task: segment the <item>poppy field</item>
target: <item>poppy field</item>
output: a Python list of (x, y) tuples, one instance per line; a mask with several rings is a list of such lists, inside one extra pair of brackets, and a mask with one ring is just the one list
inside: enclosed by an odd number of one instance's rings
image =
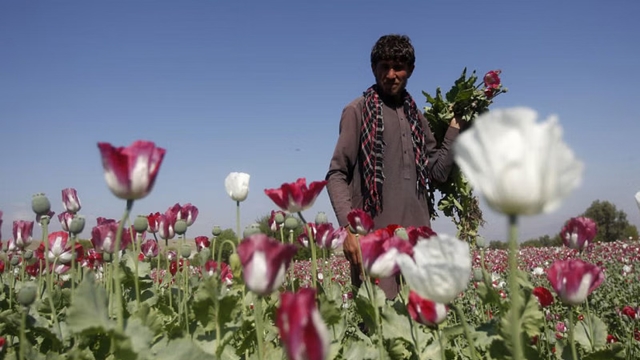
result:
[[(249, 174), (231, 173), (224, 182), (225, 190), (237, 207), (236, 240), (221, 237), (223, 231), (214, 225), (211, 236), (194, 237), (192, 247), (185, 234), (198, 217), (198, 208), (192, 204), (177, 204), (164, 211), (131, 218), (134, 203), (150, 195), (166, 150), (148, 141), (137, 141), (125, 148), (98, 143), (108, 189), (124, 203), (122, 219), (98, 218), (96, 224), (86, 224), (76, 189), (62, 189), (63, 211), (56, 216), (48, 197), (38, 193), (31, 198), (35, 220), (14, 220), (10, 237), (2, 242), (0, 264), (0, 358), (19, 359), (451, 359), (635, 359), (640, 355), (638, 261), (640, 246), (637, 242), (592, 243), (599, 229), (589, 217), (570, 218), (559, 231), (564, 247), (520, 248), (517, 236), (518, 216), (554, 211), (580, 181), (582, 165), (562, 141), (555, 119), (538, 124), (533, 110), (518, 108), (481, 115), (456, 143), (456, 163), (490, 206), (508, 216), (508, 250), (488, 250), (480, 240), (473, 245), (447, 234), (438, 234), (428, 227), (376, 227), (372, 218), (359, 208), (350, 211), (347, 226), (337, 226), (318, 215), (314, 221), (304, 219), (327, 184), (325, 180), (308, 182), (303, 178), (263, 191), (275, 204), (266, 232), (258, 226), (248, 226), (240, 233), (240, 206), (249, 194)], [(362, 265), (358, 274), (364, 283), (358, 289), (351, 286), (350, 265), (336, 251), (349, 235), (355, 237)], [(388, 300), (377, 284), (382, 278), (396, 278), (401, 292)], [(549, 151), (542, 157), (531, 157), (524, 144)], [(42, 227), (42, 239), (32, 237), (35, 222)], [(63, 230), (49, 232), (50, 223), (57, 218)], [(303, 247), (311, 260), (293, 260)], [(77, 236), (90, 226), (91, 239), (80, 240)], [(177, 239), (178, 246), (162, 246), (168, 239)], [(302, 226), (302, 232), (294, 237), (292, 230)]]

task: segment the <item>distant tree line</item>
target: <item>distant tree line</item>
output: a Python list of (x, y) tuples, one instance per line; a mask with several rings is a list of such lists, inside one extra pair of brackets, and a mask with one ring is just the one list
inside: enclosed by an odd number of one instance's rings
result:
[[(597, 225), (597, 234), (593, 242), (610, 242), (629, 239), (638, 240), (639, 234), (637, 227), (628, 221), (627, 215), (624, 211), (617, 209), (615, 205), (607, 201), (595, 200), (583, 213), (576, 216), (583, 216), (592, 219)], [(563, 243), (560, 234), (561, 228), (554, 236), (546, 235), (524, 241), (519, 245), (522, 247), (545, 247), (562, 246)], [(489, 248), (496, 249), (507, 249), (508, 245), (505, 241), (494, 240), (489, 243)]]

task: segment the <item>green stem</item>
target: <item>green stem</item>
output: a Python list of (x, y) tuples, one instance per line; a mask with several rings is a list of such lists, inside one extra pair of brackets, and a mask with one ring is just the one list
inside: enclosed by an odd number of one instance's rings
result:
[[(221, 273), (221, 269), (222, 251), (224, 248), (225, 244), (229, 244), (232, 248), (232, 252), (235, 253), (236, 251), (236, 245), (232, 240), (226, 239), (220, 245), (217, 253), (216, 274), (217, 278), (216, 285), (217, 283), (216, 291), (220, 291), (220, 284), (222, 284)], [(216, 338), (214, 344), (215, 351), (216, 355), (221, 342), (221, 328), (219, 312), (219, 305), (218, 292), (213, 297), (215, 309), (214, 309), (216, 316)], [(215, 238), (214, 243), (215, 245)]]
[[(11, 310), (13, 305), (13, 295), (15, 283), (15, 276), (9, 276), (9, 310)], [(10, 269), (14, 268), (13, 267), (10, 262), (8, 265)], [(23, 257), (22, 263), (26, 262), (25, 261)], [(11, 272), (9, 273), (13, 274), (13, 270), (10, 270)]]
[(377, 330), (378, 336), (378, 345), (379, 359), (385, 359), (384, 352), (385, 352), (384, 347), (384, 341), (382, 323), (380, 314), (380, 310), (377, 302), (376, 289), (374, 286), (371, 286), (371, 292), (372, 296), (370, 299), (372, 303), (374, 309), (374, 313)]
[(38, 294), (40, 294), (42, 296), (44, 293), (44, 277), (42, 263), (39, 259), (35, 261), (37, 261), (39, 270), (38, 273)]
[[(169, 304), (171, 309), (173, 309), (172, 302), (173, 295), (172, 290), (172, 281), (167, 282), (167, 287), (169, 299)], [(167, 249), (165, 246), (165, 251), (166, 269), (166, 273), (167, 271), (170, 275), (170, 263)]]
[(124, 225), (128, 218), (132, 208), (134, 200), (127, 200), (126, 207), (122, 219), (118, 225), (113, 256), (113, 264), (115, 288), (117, 325), (119, 330), (123, 333), (124, 331), (124, 315), (122, 299), (122, 289), (120, 275), (120, 251), (122, 236)]
[(476, 360), (477, 358), (475, 347), (471, 334), (468, 323), (464, 314), (463, 310), (457, 306), (450, 304), (449, 306), (454, 309), (459, 318), (462, 325), (466, 340), (467, 340), (470, 354), (472, 360)]
[(218, 349), (221, 343), (221, 334), (220, 313), (219, 298), (218, 298), (221, 281), (215, 281), (216, 285), (216, 292), (213, 296), (214, 303), (215, 321), (216, 321), (215, 326), (216, 335), (214, 341), (213, 348), (214, 346), (214, 354), (218, 357)]
[(26, 328), (27, 318), (28, 306), (27, 308), (26, 306), (22, 308), (20, 331), (19, 354), (19, 358), (20, 360), (24, 360), (25, 358), (25, 354), (28, 347), (27, 343), (26, 332)]
[(380, 359), (384, 359), (384, 346), (382, 328), (382, 324), (380, 316), (379, 308), (377, 302), (376, 290), (374, 285), (372, 283), (368, 273), (367, 273), (363, 263), (362, 251), (359, 239), (359, 234), (356, 234), (356, 242), (358, 251), (358, 255), (360, 259), (361, 266), (360, 266), (363, 278), (363, 282), (368, 295), (371, 302), (374, 308), (374, 312), (375, 320), (379, 337), (379, 345), (378, 343), (379, 357)]
[(113, 296), (112, 292), (113, 290), (112, 265), (110, 262), (104, 264), (104, 276), (105, 286), (107, 295), (108, 315), (110, 319), (112, 315), (112, 304)]
[(262, 305), (262, 297), (257, 295), (254, 305), (254, 309), (255, 325), (257, 341), (257, 347), (258, 359), (264, 359), (263, 354), (264, 350), (263, 345), (262, 318), (263, 314)]
[(236, 247), (235, 243), (231, 240), (229, 239), (225, 239), (220, 245), (217, 255), (217, 264), (216, 271), (219, 275), (221, 274), (221, 270), (222, 252), (226, 243), (227, 244), (232, 247), (232, 253), (236, 253)]
[(182, 249), (184, 245), (184, 237), (179, 237), (178, 252), (176, 257), (177, 273), (178, 277), (175, 279), (179, 279), (183, 281), (175, 281), (178, 285), (178, 300), (177, 307), (178, 305), (179, 322), (182, 321), (183, 312), (184, 288), (184, 279), (179, 277), (180, 273), (184, 278), (184, 272), (182, 271), (184, 267), (180, 268), (180, 260), (183, 260), (181, 255)]
[(308, 224), (304, 218), (301, 212), (298, 212), (298, 216), (299, 216), (302, 222), (306, 226), (307, 230), (307, 234), (309, 239), (309, 246), (311, 250), (311, 255), (312, 259), (311, 264), (312, 280), (313, 288), (317, 289), (317, 259), (315, 241), (312, 228)]
[(188, 259), (184, 259), (183, 274), (184, 280), (183, 282), (184, 288), (183, 303), (182, 301), (183, 310), (185, 321), (185, 330), (186, 334), (189, 334), (189, 329), (188, 308), (187, 303), (188, 305), (189, 291), (189, 284), (188, 263)]
[[(480, 255), (481, 265), (480, 263), (483, 279), (483, 281), (486, 286), (487, 282), (485, 278), (486, 270), (486, 269), (484, 249), (480, 249)], [(480, 302), (480, 309), (482, 313), (481, 317), (485, 322), (489, 320), (489, 317), (486, 310), (484, 302)]]
[(509, 321), (511, 327), (510, 332), (512, 337), (513, 349), (513, 356), (515, 360), (524, 360), (520, 323), (520, 312), (522, 300), (518, 282), (518, 261), (517, 257), (518, 249), (518, 244), (517, 239), (518, 235), (517, 230), (517, 215), (509, 215), (509, 274), (509, 286), (511, 301), (510, 317)]
[[(325, 287), (324, 284), (327, 284), (329, 298), (333, 298), (332, 287), (332, 280), (333, 274), (331, 266), (330, 255), (327, 258), (327, 250), (324, 248), (322, 248), (323, 264), (323, 288)], [(328, 267), (328, 276), (326, 273)]]
[[(550, 342), (548, 338), (548, 328), (549, 328), (546, 314), (545, 313), (543, 317), (544, 323), (544, 333), (543, 331), (544, 337), (544, 341), (546, 350), (546, 354), (547, 356), (551, 356)], [(543, 340), (541, 339), (540, 339), (539, 342)]]
[(236, 236), (239, 241), (242, 237), (242, 236), (240, 232), (240, 201), (237, 201), (236, 204)]
[(588, 297), (585, 301), (586, 313), (587, 314), (586, 318), (587, 326), (589, 333), (589, 340), (592, 347), (593, 349), (594, 345), (594, 335), (591, 318)]
[[(441, 359), (446, 359), (445, 345), (444, 338), (442, 331), (439, 327), (436, 332), (438, 337), (439, 345), (440, 347)], [(473, 345), (470, 346), (473, 347)]]
[(62, 339), (62, 333), (60, 325), (57, 318), (57, 312), (53, 300), (53, 275), (54, 269), (50, 265), (48, 257), (49, 255), (48, 227), (50, 219), (48, 216), (41, 216), (42, 236), (42, 240), (45, 245), (45, 266), (48, 272), (47, 283), (48, 302), (51, 309), (52, 319), (58, 333), (57, 335)]
[(134, 268), (135, 272), (134, 277), (134, 286), (136, 299), (136, 303), (138, 310), (140, 307), (141, 299), (139, 281), (139, 274), (138, 270), (139, 262), (138, 254), (140, 253), (139, 247), (137, 244), (140, 237), (136, 234), (131, 235), (136, 237), (131, 239), (134, 239), (133, 251), (132, 254), (134, 258)]
[(71, 285), (72, 293), (75, 292), (76, 278), (76, 260), (77, 262), (76, 255), (75, 245), (76, 243), (76, 235), (74, 234), (69, 233), (71, 238), (72, 259), (71, 260)]
[(160, 254), (161, 254), (160, 250), (158, 248), (157, 261), (155, 276), (154, 287), (156, 294), (159, 294), (160, 285), (160, 281), (161, 271), (160, 273), (161, 267), (161, 258)]
[(217, 254), (216, 251), (217, 240), (217, 236), (213, 236), (211, 242), (210, 247), (212, 259)]
[[(415, 328), (412, 316), (408, 316), (408, 318), (410, 325), (410, 332), (416, 354), (419, 354), (420, 352), (418, 345), (417, 339), (415, 333)], [(406, 308), (408, 304), (408, 301), (406, 300), (402, 291), (400, 291), (399, 294), (401, 300), (405, 307)], [(444, 357), (441, 359), (445, 359)]]
[[(176, 259), (176, 274), (179, 280), (175, 282), (178, 288), (178, 300), (176, 305), (178, 306), (178, 322), (182, 322), (182, 303), (183, 295), (184, 289), (183, 291), (181, 286), (185, 284), (180, 284), (181, 281), (180, 276), (182, 274), (182, 270), (180, 268), (180, 260), (182, 259)], [(180, 257), (180, 254), (178, 254), (178, 257)]]
[(359, 234), (355, 234), (358, 253), (358, 254), (360, 261), (360, 267), (362, 279), (363, 282), (368, 295), (370, 300), (374, 301), (371, 293), (372, 285), (369, 277), (365, 269), (363, 264), (363, 260), (362, 251), (359, 239)]
[[(292, 292), (295, 292), (294, 273), (295, 263), (292, 263), (292, 266), (290, 266), (289, 271), (289, 278)], [(293, 236), (293, 230), (289, 230), (289, 244), (293, 244), (294, 241)]]
[[(594, 345), (594, 335), (593, 328), (591, 320), (589, 304), (589, 302), (588, 297), (585, 301), (586, 313), (587, 314), (586, 318), (588, 333), (589, 340), (592, 347), (593, 349)], [(579, 251), (579, 256), (577, 256), (586, 262), (588, 262), (588, 259), (585, 252), (582, 250)]]
[(629, 360), (634, 358), (634, 356), (632, 356), (632, 354), (634, 347), (634, 340), (635, 324), (636, 323), (632, 322), (630, 331), (627, 331), (627, 340), (625, 344), (625, 348), (626, 358), (627, 359)]
[(574, 338), (574, 327), (573, 310), (571, 306), (568, 307), (569, 327), (569, 341), (571, 349), (572, 359), (574, 360), (578, 360), (576, 348)]

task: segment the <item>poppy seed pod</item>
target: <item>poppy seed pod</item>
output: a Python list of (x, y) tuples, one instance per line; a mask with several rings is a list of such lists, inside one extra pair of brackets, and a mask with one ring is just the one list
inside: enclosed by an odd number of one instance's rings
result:
[(26, 250), (23, 255), (23, 259), (27, 261), (31, 260), (32, 259), (34, 254), (32, 250)]
[(134, 222), (133, 226), (135, 231), (139, 233), (144, 233), (148, 228), (149, 224), (148, 217), (144, 215), (138, 215), (134, 221)]
[(263, 232), (260, 229), (260, 225), (257, 223), (253, 223), (245, 228), (243, 232), (243, 238), (246, 238), (252, 235), (258, 234)]
[(20, 290), (17, 294), (17, 300), (21, 305), (25, 306), (29, 306), (34, 303), (37, 293), (37, 288), (32, 285), (28, 285), (24, 287), (20, 289)]
[(16, 256), (15, 256), (11, 258), (10, 263), (13, 267), (18, 266), (20, 263), (20, 258)]
[(191, 255), (191, 248), (190, 246), (185, 244), (185, 245), (182, 246), (180, 252), (181, 250), (181, 256), (185, 259), (189, 258)]
[(315, 218), (315, 223), (318, 224), (323, 224), (328, 223), (328, 218), (325, 212), (318, 212)]
[(212, 234), (213, 236), (217, 236), (221, 235), (222, 231), (221, 227), (217, 225), (215, 225), (212, 230)]
[(202, 262), (203, 263), (210, 259), (211, 257), (211, 250), (208, 248), (204, 248), (200, 251), (199, 255)]
[(85, 220), (84, 216), (76, 215), (72, 220), (69, 226), (69, 232), (74, 235), (80, 234), (84, 229), (85, 225)]
[(234, 278), (237, 277), (241, 277), (242, 269), (242, 264), (239, 256), (237, 252), (233, 252), (229, 257), (229, 264), (232, 270), (232, 271)]
[(108, 252), (105, 252), (102, 254), (103, 260), (106, 263), (111, 263), (113, 259), (113, 255), (112, 254)]
[(275, 214), (274, 219), (276, 223), (276, 224), (281, 225), (285, 222), (285, 217), (284, 213), (280, 212), (279, 212)]
[(33, 194), (32, 201), (32, 209), (36, 214), (41, 216), (48, 215), (51, 208), (51, 205), (49, 199), (43, 193)]
[(299, 222), (298, 219), (292, 216), (289, 216), (285, 219), (284, 224), (285, 228), (288, 230), (294, 230), (299, 226)]
[(483, 273), (482, 269), (476, 268), (475, 268), (473, 272), (473, 276), (475, 281), (479, 281), (477, 282), (483, 281)]
[(394, 235), (404, 240), (409, 240), (409, 237), (407, 232), (405, 228), (401, 227), (398, 228), (394, 230)]
[(188, 226), (186, 221), (182, 219), (180, 219), (175, 222), (174, 229), (175, 233), (179, 235), (183, 235), (186, 233), (187, 229)]

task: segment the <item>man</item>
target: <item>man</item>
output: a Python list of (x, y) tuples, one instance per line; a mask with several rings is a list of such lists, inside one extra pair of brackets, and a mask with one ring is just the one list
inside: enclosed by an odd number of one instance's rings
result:
[[(414, 69), (415, 54), (409, 38), (401, 35), (385, 35), (380, 38), (373, 47), (371, 54), (371, 68), (377, 82), (343, 109), (340, 125), (339, 135), (326, 177), (328, 193), (340, 226), (348, 226), (347, 215), (352, 209), (360, 208), (373, 217), (376, 229), (392, 224), (403, 226), (430, 226), (430, 213), (431, 203), (428, 190), (428, 181), (445, 182), (453, 165), (452, 144), (463, 124), (456, 118), (452, 119), (441, 148), (436, 148), (436, 141), (425, 118), (405, 88)], [(343, 245), (345, 256), (351, 264), (352, 285), (361, 286), (361, 260), (358, 255), (356, 237), (350, 234)], [(388, 298), (394, 298), (399, 291), (395, 278), (380, 280), (379, 284)]]

